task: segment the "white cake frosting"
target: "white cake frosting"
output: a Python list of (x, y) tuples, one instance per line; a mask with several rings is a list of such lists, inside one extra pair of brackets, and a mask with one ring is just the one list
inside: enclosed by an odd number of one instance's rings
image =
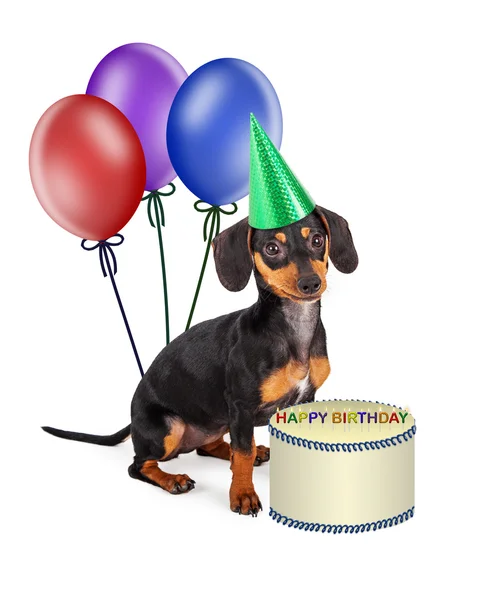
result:
[[(408, 410), (384, 404), (369, 402), (332, 400), (298, 405), (278, 412), (271, 418), (269, 426), (271, 441), (270, 476), (270, 514), (277, 522), (302, 529), (334, 533), (367, 531), (398, 524), (414, 515), (414, 437), (416, 430), (414, 419)], [(341, 415), (341, 423), (333, 423), (333, 412), (337, 421)]]

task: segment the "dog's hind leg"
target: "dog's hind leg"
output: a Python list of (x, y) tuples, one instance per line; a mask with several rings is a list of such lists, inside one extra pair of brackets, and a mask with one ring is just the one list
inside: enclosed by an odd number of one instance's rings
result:
[[(141, 462), (136, 456), (134, 462), (130, 467), (128, 471), (131, 477), (147, 482), (162, 488), (172, 494), (179, 494), (188, 492), (195, 487), (195, 481), (185, 474), (173, 474), (167, 473), (161, 470), (158, 465), (158, 461), (152, 459)], [(140, 466), (138, 466), (138, 462), (140, 462)]]
[(179, 494), (187, 492), (195, 487), (195, 481), (185, 474), (170, 474), (160, 469), (158, 462), (168, 460), (177, 456), (181, 450), (181, 444), (185, 430), (185, 425), (181, 419), (167, 415), (159, 408), (155, 415), (151, 409), (149, 413), (150, 420), (148, 428), (144, 427), (139, 428), (135, 419), (132, 423), (132, 438), (136, 455), (133, 463), (128, 470), (130, 476), (162, 488), (172, 494)]
[[(197, 454), (201, 456), (207, 456), (219, 458), (225, 460), (231, 460), (231, 455), (230, 444), (224, 441), (223, 436), (213, 442), (204, 445), (197, 449)], [(270, 451), (268, 447), (260, 445), (256, 447), (256, 456), (254, 466), (258, 466), (265, 462), (269, 461), (270, 457)]]
[(230, 460), (230, 444), (225, 441), (222, 435), (220, 438), (210, 443), (206, 444), (202, 446), (197, 449), (197, 454), (201, 456), (207, 456), (219, 458), (225, 460)]
[(267, 447), (263, 445), (260, 445), (256, 446), (256, 456), (254, 464), (254, 466), (258, 466), (270, 460), (270, 449)]

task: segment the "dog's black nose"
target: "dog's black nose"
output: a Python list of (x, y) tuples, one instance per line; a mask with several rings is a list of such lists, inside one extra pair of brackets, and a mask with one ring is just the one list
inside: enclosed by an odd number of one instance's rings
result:
[(300, 292), (307, 295), (312, 295), (318, 292), (321, 286), (321, 281), (318, 275), (314, 274), (300, 278), (297, 285)]

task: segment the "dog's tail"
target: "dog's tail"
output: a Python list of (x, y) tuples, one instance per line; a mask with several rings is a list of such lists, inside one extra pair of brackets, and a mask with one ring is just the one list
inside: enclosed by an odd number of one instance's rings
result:
[(131, 430), (131, 426), (130, 424), (114, 434), (104, 436), (77, 432), (65, 431), (47, 426), (41, 427), (44, 431), (54, 436), (65, 439), (72, 440), (106, 446), (114, 446), (124, 441), (129, 437)]

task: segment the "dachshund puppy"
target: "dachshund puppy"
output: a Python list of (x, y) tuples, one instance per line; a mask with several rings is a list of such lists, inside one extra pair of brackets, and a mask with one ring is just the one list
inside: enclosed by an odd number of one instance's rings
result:
[[(246, 218), (220, 233), (213, 242), (215, 265), (220, 281), (228, 290), (237, 292), (245, 288), (253, 272), (258, 290), (258, 299), (253, 306), (198, 324), (176, 338), (160, 352), (138, 385), (131, 404), (131, 425), (108, 437), (70, 432), (44, 427), (45, 431), (62, 438), (106, 445), (116, 445), (131, 435), (135, 453), (134, 460), (129, 469), (130, 476), (157, 486), (173, 494), (185, 493), (195, 487), (195, 481), (185, 474), (171, 474), (164, 471), (158, 464), (194, 450), (200, 455), (231, 461), (232, 479), (229, 496), (231, 510), (240, 514), (256, 516), (262, 507), (253, 485), (253, 467), (269, 460), (269, 448), (254, 445), (254, 427), (266, 425), (275, 411), (300, 402), (311, 400), (330, 372), (326, 346), (326, 335), (320, 316), (321, 296), (325, 290), (329, 259), (340, 272), (351, 273), (357, 268), (358, 258), (347, 222), (338, 214), (317, 206), (312, 213), (298, 222), (278, 229), (260, 230), (251, 228)], [(222, 438), (228, 431), (231, 439), (231, 445)]]

